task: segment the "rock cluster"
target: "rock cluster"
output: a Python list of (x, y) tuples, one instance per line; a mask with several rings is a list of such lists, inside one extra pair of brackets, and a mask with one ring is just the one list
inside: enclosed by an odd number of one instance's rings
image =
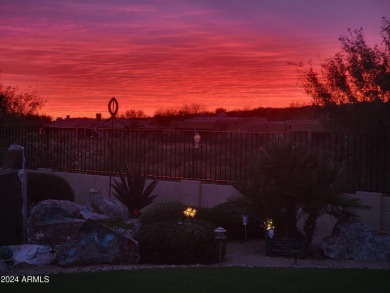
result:
[(54, 250), (50, 247), (42, 245), (33, 245), (26, 244), (22, 245), (14, 245), (9, 247), (13, 250), (14, 255), (13, 260), (13, 268), (21, 268), (33, 266), (40, 266), (54, 264), (56, 255)]
[(344, 260), (367, 260), (390, 261), (390, 234), (385, 232), (372, 231), (369, 227), (354, 219), (346, 219), (338, 221), (335, 226), (332, 234), (324, 239), (321, 243), (321, 248), (325, 257), (333, 259)]
[(117, 221), (124, 221), (128, 218), (129, 212), (128, 208), (118, 201), (101, 195), (90, 195), (87, 199), (86, 204), (80, 211), (81, 216), (86, 219), (104, 220)]
[(32, 208), (27, 226), (28, 242), (33, 244), (54, 245), (58, 245), (70, 240), (78, 231), (85, 221), (86, 220), (79, 217), (82, 206), (66, 200), (46, 200), (42, 201)]
[(46, 265), (56, 263), (61, 266), (73, 266), (103, 264), (130, 264), (138, 262), (139, 258), (137, 242), (130, 237), (131, 233), (119, 232), (112, 229), (98, 221), (103, 220), (114, 222), (126, 222), (128, 215), (128, 209), (121, 203), (100, 195), (90, 195), (85, 205), (80, 205), (66, 200), (46, 200), (39, 203), (31, 209), (27, 231), (29, 244), (8, 246), (14, 251), (13, 267), (18, 267)]
[(73, 239), (62, 246), (58, 253), (58, 264), (61, 266), (75, 266), (107, 263), (108, 264), (135, 263), (139, 261), (138, 249), (137, 242), (120, 234), (100, 223), (90, 219), (85, 222), (79, 230), (77, 234)]

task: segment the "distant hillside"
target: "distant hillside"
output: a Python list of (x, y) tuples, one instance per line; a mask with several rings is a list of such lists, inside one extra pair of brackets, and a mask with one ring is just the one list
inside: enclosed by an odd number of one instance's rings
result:
[(249, 110), (239, 110), (227, 111), (221, 108), (218, 112), (204, 112), (195, 114), (183, 113), (179, 114), (165, 113), (161, 113), (158, 115), (153, 116), (155, 117), (157, 123), (164, 126), (168, 126), (171, 122), (177, 120), (181, 120), (193, 118), (199, 116), (205, 116), (214, 117), (218, 116), (235, 117), (259, 117), (264, 118), (268, 121), (273, 122), (277, 121), (296, 120), (312, 120), (319, 119), (325, 112), (324, 108), (320, 106), (311, 106), (294, 107), (282, 108), (265, 108), (261, 107)]
[(324, 108), (320, 106), (303, 106), (301, 107), (275, 108), (266, 108), (260, 107), (255, 109), (249, 110), (230, 111), (225, 113), (229, 116), (250, 117), (261, 117), (265, 118), (269, 121), (281, 121), (290, 120), (317, 119), (324, 114)]

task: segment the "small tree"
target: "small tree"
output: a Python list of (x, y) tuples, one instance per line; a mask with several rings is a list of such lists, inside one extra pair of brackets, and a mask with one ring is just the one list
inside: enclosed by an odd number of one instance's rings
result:
[(146, 118), (147, 116), (143, 110), (139, 109), (130, 109), (125, 111), (125, 117), (129, 119), (140, 118)]
[(191, 103), (193, 104), (185, 104), (180, 107), (179, 112), (178, 110), (179, 115), (196, 115), (206, 111), (206, 107), (204, 105), (195, 103)]

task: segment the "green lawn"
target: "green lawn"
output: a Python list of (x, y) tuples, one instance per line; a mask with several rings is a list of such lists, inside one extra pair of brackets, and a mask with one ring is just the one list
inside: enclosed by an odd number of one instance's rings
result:
[(145, 269), (143, 270), (127, 271), (94, 272), (86, 273), (49, 275), (49, 284), (28, 284), (24, 283), (12, 284), (0, 283), (0, 292), (42, 292), (93, 293), (102, 292), (106, 293), (117, 292), (154, 292), (159, 293), (194, 292), (198, 293), (217, 292), (237, 292), (241, 293), (258, 292), (312, 292), (316, 293), (323, 292), (330, 292), (334, 293), (341, 292), (367, 292), (371, 293), (390, 292), (390, 270), (352, 269), (305, 269), (283, 268), (202, 268)]

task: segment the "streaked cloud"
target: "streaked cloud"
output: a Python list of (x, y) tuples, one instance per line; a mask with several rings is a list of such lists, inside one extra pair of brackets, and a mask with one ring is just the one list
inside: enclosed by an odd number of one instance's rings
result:
[[(338, 47), (337, 36), (344, 33), (349, 24), (360, 22), (363, 27), (369, 22), (369, 36), (373, 35), (371, 22), (375, 19), (375, 27), (378, 37), (381, 18), (380, 11), (390, 11), (390, 4), (386, 1), (358, 1), (352, 9), (356, 15), (340, 17), (346, 6), (335, 3), (326, 4), (322, 1), (227, 1), (120, 1), (95, 1), (3, 0), (0, 4), (0, 66), (2, 83), (24, 87), (32, 86), (48, 101), (43, 112), (56, 116), (93, 116), (97, 112), (105, 112), (108, 100), (113, 96), (118, 97), (122, 111), (131, 108), (143, 109), (152, 114), (157, 108), (178, 106), (193, 102), (205, 104), (212, 110), (221, 106), (229, 109), (264, 106), (287, 106), (292, 102), (308, 100), (296, 84), (295, 69), (286, 63), (330, 56)], [(336, 20), (326, 19), (336, 12)], [(363, 19), (361, 15), (370, 15), (369, 19)]]

